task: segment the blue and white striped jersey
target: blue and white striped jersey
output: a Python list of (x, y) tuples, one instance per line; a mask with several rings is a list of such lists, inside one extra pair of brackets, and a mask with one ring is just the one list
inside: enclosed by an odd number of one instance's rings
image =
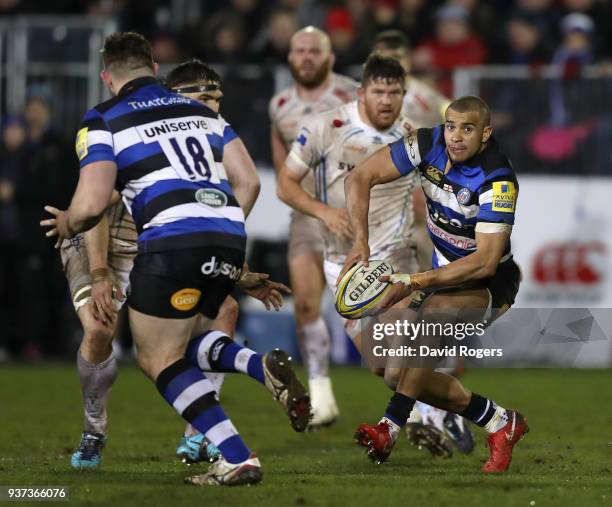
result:
[[(495, 140), (491, 138), (483, 151), (465, 162), (454, 164), (445, 172), (448, 160), (442, 125), (431, 129), (420, 129), (390, 145), (391, 157), (399, 172), (404, 176), (417, 168), (420, 174), (422, 187), (426, 196), (428, 209), (427, 227), (434, 246), (432, 265), (436, 268), (468, 255), (476, 250), (475, 233), (477, 229), (487, 233), (496, 229), (488, 224), (514, 224), (515, 210), (519, 187), (514, 171), (507, 157), (501, 153)], [(501, 262), (510, 257), (510, 241)]]
[(244, 250), (246, 241), (243, 211), (235, 198), (222, 162), (224, 146), (236, 137), (234, 131), (219, 115), (200, 103), (167, 90), (154, 77), (144, 77), (132, 81), (125, 85), (117, 96), (95, 107), (86, 113), (77, 135), (76, 148), (81, 168), (93, 162), (106, 160), (116, 162), (118, 170), (116, 185), (137, 227), (139, 252), (165, 251), (201, 246), (219, 246)]

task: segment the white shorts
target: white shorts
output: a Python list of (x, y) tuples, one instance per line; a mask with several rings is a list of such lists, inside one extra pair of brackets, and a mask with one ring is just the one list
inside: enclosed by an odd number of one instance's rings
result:
[[(70, 240), (65, 240), (62, 244), (60, 252), (63, 269), (69, 284), (73, 304), (76, 312), (91, 300), (91, 280), (89, 264), (83, 236), (79, 234)], [(126, 296), (129, 283), (129, 276), (132, 268), (137, 246), (110, 239), (108, 257), (107, 261), (111, 277), (123, 293)], [(116, 300), (117, 310), (121, 308), (123, 302)]]

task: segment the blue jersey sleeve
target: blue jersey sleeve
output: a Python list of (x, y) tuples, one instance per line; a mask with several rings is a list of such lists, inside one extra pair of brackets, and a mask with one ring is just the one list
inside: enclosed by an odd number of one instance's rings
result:
[(224, 147), (226, 145), (233, 140), (238, 138), (237, 134), (229, 124), (226, 124), (224, 128), (223, 135), (223, 143)]
[(492, 172), (486, 179), (480, 189), (479, 196), (479, 211), (477, 217), (477, 222), (504, 223), (513, 225), (515, 220), (516, 206), (519, 188), (517, 179), (511, 169), (502, 168)]
[(86, 113), (77, 132), (75, 148), (81, 169), (91, 163), (99, 161), (116, 161), (114, 152), (113, 139), (111, 132), (99, 112), (93, 109)]
[(422, 163), (427, 162), (431, 152), (434, 147), (436, 139), (439, 138), (439, 132), (435, 129), (421, 128), (390, 144), (390, 152), (393, 163), (401, 175), (405, 175), (410, 173)]

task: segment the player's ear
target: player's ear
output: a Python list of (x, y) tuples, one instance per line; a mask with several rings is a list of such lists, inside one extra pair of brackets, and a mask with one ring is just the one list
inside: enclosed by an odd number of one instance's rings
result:
[(492, 134), (492, 128), (489, 124), (489, 126), (485, 126), (483, 130), (482, 143), (487, 143)]
[(365, 88), (362, 86), (360, 86), (357, 90), (357, 94), (358, 100), (361, 104), (362, 103), (365, 101)]
[(157, 62), (153, 62), (153, 71), (154, 75), (157, 75), (159, 70), (159, 64)]
[(330, 51), (329, 60), (329, 66), (330, 70), (333, 69), (335, 62), (336, 57), (334, 52), (332, 51)]

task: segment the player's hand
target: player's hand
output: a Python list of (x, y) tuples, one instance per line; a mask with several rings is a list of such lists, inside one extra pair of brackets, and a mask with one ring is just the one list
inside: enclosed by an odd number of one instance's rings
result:
[(350, 243), (352, 242), (352, 230), (347, 209), (343, 208), (336, 208), (328, 207), (325, 211), (321, 218), (327, 228), (337, 237), (343, 241)]
[(410, 275), (401, 273), (396, 273), (389, 275), (384, 275), (378, 278), (379, 281), (384, 282), (391, 282), (392, 284), (383, 297), (372, 314), (375, 315), (383, 312), (389, 309), (412, 293), (414, 289), (413, 285), (411, 281)]
[(336, 281), (336, 285), (338, 285), (340, 281), (344, 276), (355, 264), (360, 263), (365, 266), (368, 266), (369, 262), (370, 250), (367, 242), (363, 242), (355, 241), (351, 250), (347, 256), (342, 269)]
[(269, 280), (269, 274), (261, 273), (256, 273), (248, 271), (244, 272), (237, 284), (240, 289), (248, 295), (263, 302), (265, 308), (269, 311), (273, 308), (278, 312), (284, 303), (283, 294), (290, 294), (291, 290), (283, 284)]
[(115, 322), (118, 312), (115, 304), (115, 300), (122, 301), (125, 297), (121, 290), (113, 284), (113, 282), (109, 279), (97, 281), (92, 283), (91, 294), (91, 300), (94, 318), (99, 321), (104, 325), (109, 326)]
[(58, 236), (55, 246), (55, 248), (59, 248), (63, 240), (72, 238), (75, 234), (70, 228), (68, 220), (68, 215), (66, 211), (58, 209), (48, 205), (43, 208), (54, 217), (52, 218), (40, 221), (40, 227), (50, 227), (50, 229), (45, 233), (46, 237), (51, 237)]

